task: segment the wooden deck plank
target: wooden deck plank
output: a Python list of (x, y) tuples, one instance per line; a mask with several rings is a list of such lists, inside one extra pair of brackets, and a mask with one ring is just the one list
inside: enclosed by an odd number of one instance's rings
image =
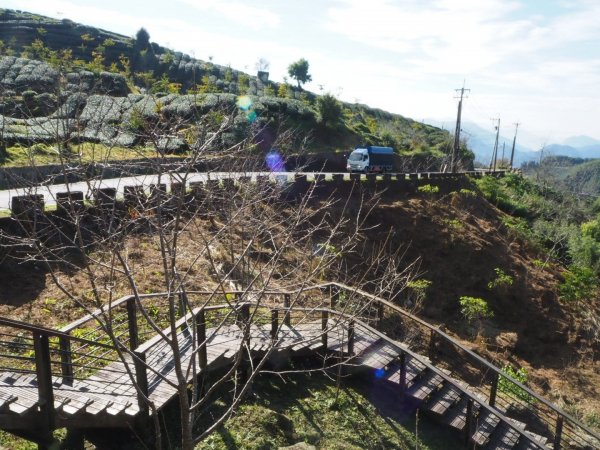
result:
[(481, 446), (485, 445), (489, 441), (490, 437), (500, 422), (500, 418), (490, 412), (485, 408), (477, 419), (476, 426), (476, 430), (472, 436), (472, 441)]
[[(425, 370), (426, 366), (415, 359), (408, 357), (406, 363), (406, 385), (410, 386), (415, 378), (417, 378), (419, 374)], [(395, 364), (394, 364), (392, 370), (384, 377), (387, 381), (398, 384), (400, 383), (400, 366)]]
[(360, 361), (361, 365), (376, 369), (382, 368), (387, 366), (399, 356), (399, 350), (387, 342), (379, 339), (370, 346), (365, 348), (361, 353)]
[(424, 406), (425, 409), (440, 416), (445, 414), (447, 410), (459, 401), (460, 401), (461, 397), (460, 393), (453, 389), (452, 385), (446, 383), (439, 391), (430, 398)]
[(505, 424), (501, 424), (496, 430), (486, 447), (487, 449), (504, 450), (512, 450), (518, 443), (520, 435), (517, 431), (511, 428)]
[(416, 399), (421, 400), (425, 400), (429, 395), (440, 387), (443, 382), (443, 378), (437, 374), (431, 371), (427, 371), (420, 377), (416, 378), (413, 384), (406, 390), (406, 394)]

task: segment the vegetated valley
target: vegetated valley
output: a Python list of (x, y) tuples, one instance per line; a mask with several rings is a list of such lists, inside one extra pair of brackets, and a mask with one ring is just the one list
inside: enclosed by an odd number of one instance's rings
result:
[[(541, 171), (528, 178), (518, 174), (469, 181), (463, 188), (448, 192), (425, 186), (414, 194), (385, 194), (366, 199), (355, 196), (326, 205), (330, 217), (354, 217), (365, 213), (365, 228), (352, 252), (341, 254), (337, 266), (346, 269), (314, 273), (310, 281), (316, 283), (333, 278), (351, 283), (354, 277), (375, 280), (382, 274), (370, 273), (365, 262), (378, 253), (393, 257), (396, 270), (412, 269), (410, 280), (389, 295), (395, 302), (440, 327), (507, 371), (522, 374), (523, 381), (590, 426), (600, 429), (600, 297), (600, 204), (596, 197), (575, 197), (564, 183)], [(160, 152), (180, 156), (193, 152), (186, 130), (191, 116), (206, 121), (207, 132), (216, 130), (225, 112), (233, 110), (240, 118), (219, 144), (224, 148), (245, 137), (251, 127), (266, 127), (274, 137), (279, 130), (294, 129), (293, 138), (286, 141), (281, 153), (294, 154), (300, 146), (309, 151), (343, 151), (360, 142), (395, 146), (406, 168), (427, 170), (442, 165), (449, 149), (449, 135), (441, 130), (365, 106), (334, 103), (334, 114), (324, 107), (323, 98), (288, 85), (265, 82), (229, 68), (195, 60), (140, 38), (132, 39), (72, 23), (2, 9), (2, 20), (0, 75), (2, 94), (2, 160), (4, 165), (50, 164), (66, 156), (77, 162), (142, 158)], [(358, 438), (347, 432), (363, 419), (377, 421), (387, 413), (353, 384), (345, 385), (341, 404), (350, 412), (341, 427), (317, 409), (332, 399), (332, 384), (313, 377), (301, 381), (290, 376), (288, 387), (266, 377), (257, 384), (255, 397), (242, 407), (239, 413), (199, 448), (275, 448), (302, 440), (326, 448), (413, 448), (416, 441), (423, 448), (447, 448), (448, 443), (428, 439), (426, 424), (422, 442), (414, 437), (414, 417), (373, 422), (372, 429)], [(43, 266), (3, 258), (0, 274), (0, 315), (57, 328), (80, 316), (81, 311), (66, 300)], [(148, 233), (130, 236), (128, 243), (132, 264), (144, 273), (142, 292), (160, 290), (164, 271), (155, 255), (157, 237)], [(192, 289), (210, 288), (220, 281), (215, 267), (226, 269), (230, 255), (226, 244), (216, 243), (212, 253), (217, 261), (189, 261)], [(290, 249), (279, 262), (278, 276), (287, 283), (300, 282), (310, 271), (310, 265), (302, 266), (300, 250)], [(140, 130), (165, 115), (177, 125), (169, 142), (150, 142), (140, 139)], [(67, 144), (65, 152), (54, 152), (56, 124), (66, 120), (74, 126), (59, 139)], [(193, 226), (207, 235), (219, 228), (218, 217), (198, 217)], [(84, 273), (64, 271), (73, 291), (85, 297)], [(486, 313), (473, 318), (466, 306), (470, 298), (484, 304)], [(195, 232), (182, 233), (180, 245), (194, 255)], [(127, 280), (118, 279), (112, 288), (115, 296), (128, 294)], [(9, 448), (27, 445), (2, 433), (0, 444)], [(252, 98), (252, 109), (242, 109), (236, 103), (241, 94)], [(281, 205), (264, 205), (266, 215), (278, 216)], [(16, 23), (25, 31), (14, 41), (8, 34)], [(297, 397), (297, 404), (278, 393), (289, 388)], [(465, 168), (472, 162), (472, 154), (465, 148), (462, 155)], [(258, 265), (265, 249), (256, 247), (252, 256)], [(309, 207), (316, 211), (327, 200), (321, 199)], [(398, 432), (396, 423), (404, 423), (406, 430)], [(338, 249), (345, 244), (334, 241), (329, 244)], [(299, 414), (303, 407), (312, 413)]]

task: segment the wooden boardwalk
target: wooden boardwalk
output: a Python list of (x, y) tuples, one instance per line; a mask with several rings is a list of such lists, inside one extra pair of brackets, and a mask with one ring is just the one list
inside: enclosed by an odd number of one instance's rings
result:
[[(67, 380), (62, 377), (52, 376), (56, 427), (131, 427), (140, 410), (137, 392), (132, 382), (136, 375), (131, 356), (126, 356), (125, 362), (117, 361), (104, 367), (86, 379)], [(297, 354), (303, 352), (308, 353), (323, 349), (322, 330), (323, 322), (317, 321), (291, 326), (281, 324), (277, 340), (272, 339), (270, 325), (250, 326), (249, 348), (255, 358), (269, 351), (275, 356), (284, 352)], [(39, 405), (37, 375), (8, 372), (0, 372), (0, 423), (4, 429), (19, 428), (28, 420), (28, 413), (36, 412)], [(170, 345), (161, 338), (146, 344), (146, 354), (148, 389), (150, 399), (159, 410), (178, 393), (171, 383), (178, 385)], [(207, 330), (207, 371), (230, 364), (244, 344), (244, 332), (238, 325), (228, 325)], [(188, 381), (202, 370), (195, 353), (191, 333), (183, 331), (178, 334), (178, 345), (181, 352), (181, 361)], [(342, 339), (348, 333), (332, 320), (328, 332), (328, 351), (338, 351), (342, 347), (347, 349), (347, 344), (342, 344)], [(378, 338), (374, 336), (361, 336), (355, 340), (355, 351), (362, 351)], [(5, 420), (12, 416), (15, 420)]]
[[(456, 370), (435, 366), (428, 357), (414, 351), (411, 347), (422, 345), (415, 341), (415, 333), (408, 333), (406, 342), (394, 341), (370, 324), (381, 323), (382, 308), (375, 321), (370, 315), (367, 321), (327, 308), (309, 309), (284, 307), (263, 308), (270, 310), (271, 323), (263, 316), (249, 316), (249, 302), (233, 305), (217, 305), (195, 309), (176, 322), (176, 341), (166, 329), (138, 345), (137, 322), (129, 320), (129, 351), (123, 351), (121, 359), (114, 356), (115, 346), (72, 336), (64, 332), (36, 327), (0, 318), (0, 347), (5, 349), (0, 361), (12, 359), (7, 349), (21, 352), (12, 357), (17, 362), (35, 359), (35, 369), (19, 369), (17, 364), (10, 369), (0, 365), (0, 429), (41, 440), (41, 433), (64, 427), (71, 430), (97, 428), (134, 428), (149, 417), (150, 411), (143, 399), (146, 395), (158, 411), (178, 395), (177, 387), (180, 383), (175, 370), (173, 346), (177, 347), (186, 383), (192, 382), (197, 374), (231, 366), (238, 358), (273, 359), (282, 368), (291, 357), (317, 355), (343, 362), (346, 373), (370, 373), (369, 381), (410, 399), (413, 405), (439, 422), (454, 429), (464, 437), (466, 443), (488, 449), (545, 450), (561, 448), (560, 439), (562, 423), (557, 424), (558, 433), (553, 435), (538, 429), (512, 415), (510, 403), (496, 403), (496, 387), (488, 393), (458, 377)], [(229, 321), (217, 327), (206, 327), (205, 313), (227, 309)], [(592, 445), (571, 445), (574, 440), (562, 448), (600, 448), (591, 437)], [(82, 319), (65, 328), (71, 332), (89, 319)], [(130, 319), (135, 316), (131, 301), (126, 311)], [(10, 327), (20, 331), (11, 335), (2, 330)], [(36, 358), (29, 358), (27, 349), (33, 349)], [(435, 341), (429, 339), (429, 349), (435, 349)], [(292, 316), (292, 311), (300, 313), (301, 320)], [(94, 369), (89, 365), (88, 360), (98, 365)]]

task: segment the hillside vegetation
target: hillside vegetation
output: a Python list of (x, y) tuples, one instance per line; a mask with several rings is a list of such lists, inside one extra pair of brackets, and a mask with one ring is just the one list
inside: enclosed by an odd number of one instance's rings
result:
[[(235, 113), (236, 127), (225, 136), (222, 145), (227, 146), (245, 137), (248, 126), (268, 128), (271, 136), (293, 129), (300, 138), (291, 145), (296, 153), (303, 148), (313, 151), (347, 151), (360, 144), (393, 146), (404, 158), (406, 168), (418, 166), (435, 171), (440, 168), (451, 146), (450, 136), (447, 131), (364, 105), (342, 103), (329, 94), (319, 96), (287, 83), (275, 83), (268, 80), (268, 72), (255, 77), (228, 67), (195, 59), (152, 42), (148, 33), (142, 29), (132, 38), (77, 24), (67, 19), (59, 20), (11, 10), (0, 10), (0, 89), (2, 93), (0, 139), (3, 147), (14, 149), (3, 156), (6, 165), (16, 158), (14, 146), (28, 147), (40, 143), (54, 145), (59, 141), (67, 143), (69, 148), (80, 141), (100, 143), (112, 148), (156, 146), (156, 142), (142, 142), (137, 132), (141, 127), (167, 118), (173, 126), (167, 131), (169, 143), (163, 146), (168, 153), (185, 153), (191, 140), (185, 133), (187, 121), (206, 120), (208, 128), (217, 126), (230, 114)], [(463, 165), (470, 168), (474, 155), (462, 147)]]
[(560, 189), (586, 196), (596, 196), (600, 195), (600, 160), (596, 159), (590, 159), (566, 157), (562, 156), (550, 156), (543, 159), (540, 163), (532, 162), (525, 165), (524, 170), (526, 173), (542, 182)]
[[(542, 166), (529, 178), (516, 174), (470, 180), (450, 192), (431, 185), (421, 186), (415, 193), (397, 192), (375, 195), (368, 189), (337, 203), (316, 197), (305, 209), (310, 218), (317, 209), (333, 223), (365, 215), (365, 227), (351, 252), (338, 255), (335, 249), (344, 246), (334, 240), (326, 244), (341, 271), (312, 271), (300, 249), (285, 254), (278, 263), (276, 281), (291, 284), (365, 280), (367, 289), (383, 278), (368, 267), (374, 255), (390, 263), (380, 268), (398, 273), (411, 268), (411, 278), (405, 286), (389, 289), (389, 298), (436, 325), (555, 401), (558, 405), (592, 426), (600, 428), (600, 374), (598, 356), (600, 349), (600, 203), (589, 196), (574, 196), (568, 191), (597, 190), (598, 163), (587, 162), (570, 167), (576, 172), (550, 180)], [(3, 165), (139, 158), (190, 154), (199, 136), (190, 136), (190, 122), (202, 123), (203, 138), (210, 138), (230, 118), (234, 126), (214, 144), (222, 150), (262, 129), (252, 149), (258, 156), (276, 146), (289, 155), (302, 149), (346, 151), (358, 143), (393, 145), (411, 166), (439, 168), (448, 152), (449, 134), (439, 129), (362, 105), (343, 104), (330, 96), (317, 96), (285, 83), (279, 84), (172, 51), (151, 43), (146, 32), (133, 39), (89, 27), (2, 9), (0, 76), (0, 148)], [(321, 379), (291, 379), (258, 385), (257, 392), (220, 431), (202, 444), (204, 448), (236, 448), (249, 441), (256, 448), (272, 448), (304, 441), (329, 448), (449, 448), (433, 440), (419, 441), (412, 435), (416, 424), (409, 421), (406, 430), (377, 415), (375, 409), (350, 386), (344, 386), (341, 403), (348, 413), (343, 416), (323, 407), (333, 398), (333, 385)], [(57, 328), (79, 316), (43, 267), (3, 259), (0, 263), (0, 315)], [(194, 259), (189, 255), (202, 254), (197, 234), (212, 235), (219, 218), (201, 215), (193, 219), (194, 232), (181, 233), (178, 244), (185, 250), (182, 263), (191, 269), (190, 289), (200, 290), (220, 283), (230, 264), (228, 242), (244, 242), (243, 232), (233, 229), (224, 242), (213, 243), (214, 260)], [(132, 265), (144, 274), (138, 288), (143, 292), (160, 291), (166, 270), (151, 249), (158, 238), (150, 232), (128, 235), (122, 246), (132, 252)], [(77, 296), (85, 297), (85, 274), (74, 266), (63, 273)], [(284, 217), (287, 206), (283, 203), (260, 205), (257, 213), (274, 218)], [(266, 249), (256, 245), (247, 254), (252, 266), (260, 266)], [(123, 276), (110, 286), (115, 298), (131, 291)], [(471, 164), (472, 155), (463, 148), (463, 165)], [(291, 129), (289, 140), (277, 139)], [(284, 222), (273, 221), (274, 227), (284, 228)], [(368, 420), (369, 429), (360, 428)]]

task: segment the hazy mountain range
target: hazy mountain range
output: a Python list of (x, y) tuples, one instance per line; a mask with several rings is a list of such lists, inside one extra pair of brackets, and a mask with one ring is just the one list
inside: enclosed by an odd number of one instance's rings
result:
[[(545, 145), (543, 151), (543, 156), (566, 156), (576, 158), (600, 158), (600, 140), (595, 139), (588, 136), (572, 136), (559, 143), (553, 143)], [(472, 122), (462, 122), (461, 137), (467, 140), (468, 146), (475, 154), (475, 160), (480, 163), (486, 165), (490, 164), (495, 140), (495, 133), (493, 127), (486, 129)], [(532, 148), (520, 143), (520, 141), (529, 142), (542, 140), (519, 129), (515, 149), (514, 166), (518, 167), (523, 163), (529, 161), (537, 161), (540, 157), (540, 148)], [(502, 157), (504, 145), (504, 158), (509, 160), (514, 136), (514, 128), (512, 127), (504, 132), (501, 126), (499, 141), (498, 160)], [(426, 123), (453, 131), (454, 127), (454, 121), (450, 120), (445, 121), (432, 119), (425, 119)]]

